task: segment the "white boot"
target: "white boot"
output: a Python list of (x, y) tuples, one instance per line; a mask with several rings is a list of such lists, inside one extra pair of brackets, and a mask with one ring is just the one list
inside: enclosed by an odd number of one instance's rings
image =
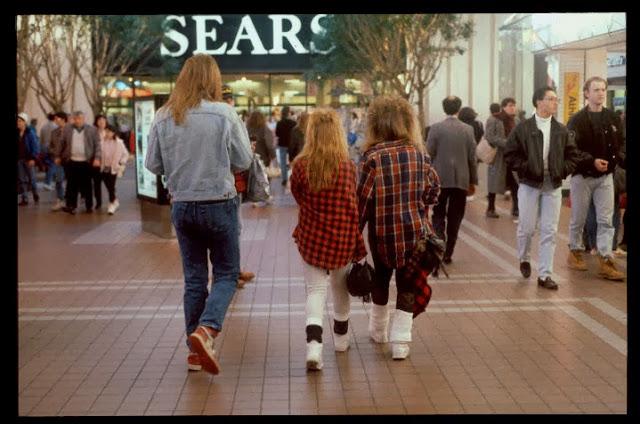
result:
[(323, 365), (322, 360), (322, 344), (315, 340), (311, 340), (313, 341), (307, 343), (307, 349), (306, 362), (308, 370), (321, 370)]
[(413, 313), (396, 309), (395, 312), (390, 334), (390, 341), (392, 344), (392, 355), (393, 359), (405, 359), (409, 354), (409, 344), (412, 340), (411, 329), (412, 331)]
[(387, 334), (389, 318), (389, 311), (386, 305), (377, 305), (372, 303), (369, 319), (369, 329), (370, 337), (377, 343), (384, 343), (388, 342), (388, 338)]
[(349, 333), (341, 335), (335, 333), (335, 332), (333, 333), (334, 339), (334, 343), (335, 351), (338, 352), (344, 352), (348, 350), (349, 346)]
[(107, 211), (109, 215), (113, 215), (115, 211), (114, 203), (111, 203), (111, 201), (108, 205)]

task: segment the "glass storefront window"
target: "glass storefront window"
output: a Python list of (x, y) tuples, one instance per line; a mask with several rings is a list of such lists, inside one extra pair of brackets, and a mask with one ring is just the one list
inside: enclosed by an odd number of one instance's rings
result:
[(262, 110), (270, 105), (269, 86), (269, 74), (222, 74), (223, 84), (229, 85), (233, 91), (236, 108), (238, 110), (244, 110), (258, 108)]
[(272, 104), (282, 106), (306, 106), (307, 104), (306, 82), (301, 74), (273, 74), (271, 77), (271, 86)]

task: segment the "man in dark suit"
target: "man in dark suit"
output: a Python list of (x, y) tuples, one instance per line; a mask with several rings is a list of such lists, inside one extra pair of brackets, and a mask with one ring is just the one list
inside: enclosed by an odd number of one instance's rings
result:
[(427, 149), (432, 159), (432, 163), (440, 178), (441, 186), (441, 191), (433, 213), (433, 225), (437, 234), (444, 239), (446, 234), (446, 248), (443, 259), (445, 263), (450, 264), (456, 242), (460, 225), (465, 213), (466, 205), (466, 196), (475, 194), (475, 187), (478, 183), (477, 168), (477, 162), (475, 153), (476, 145), (473, 128), (459, 120), (457, 116), (461, 106), (461, 99), (455, 96), (449, 96), (443, 100), (443, 107), (448, 118), (431, 126), (427, 139)]

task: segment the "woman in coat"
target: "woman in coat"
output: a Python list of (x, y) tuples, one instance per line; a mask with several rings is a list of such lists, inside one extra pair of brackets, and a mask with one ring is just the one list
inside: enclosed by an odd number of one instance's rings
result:
[[(498, 218), (499, 216), (495, 210), (495, 200), (496, 194), (504, 194), (507, 187), (508, 168), (504, 159), (504, 150), (508, 136), (517, 123), (515, 118), (516, 112), (516, 102), (511, 98), (505, 98), (501, 103), (502, 110), (487, 119), (485, 137), (490, 145), (496, 148), (496, 155), (493, 163), (488, 166), (488, 207), (486, 212), (486, 216), (492, 218)], [(515, 218), (517, 215), (517, 190), (512, 190), (513, 205), (512, 211)]]
[(275, 150), (273, 134), (267, 125), (264, 115), (259, 110), (254, 110), (249, 117), (246, 124), (250, 140), (255, 143), (255, 153), (259, 154), (262, 161), (267, 168), (270, 163), (275, 157)]

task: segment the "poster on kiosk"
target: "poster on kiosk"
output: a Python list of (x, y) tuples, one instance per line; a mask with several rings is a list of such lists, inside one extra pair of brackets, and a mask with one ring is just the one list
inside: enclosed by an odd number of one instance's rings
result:
[(148, 146), (149, 135), (155, 114), (155, 102), (153, 98), (147, 99), (136, 99), (134, 103), (135, 115), (136, 163), (136, 190), (138, 199), (149, 200), (159, 204), (169, 204), (164, 176), (157, 176), (144, 167)]

